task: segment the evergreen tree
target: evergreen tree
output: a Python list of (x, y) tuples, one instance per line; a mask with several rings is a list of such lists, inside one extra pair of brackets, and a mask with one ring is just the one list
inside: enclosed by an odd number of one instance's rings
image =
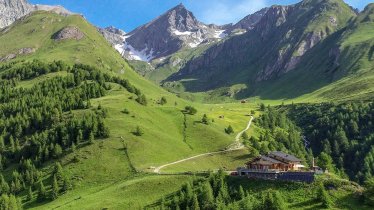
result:
[(225, 129), (225, 131), (227, 134), (231, 134), (235, 132), (234, 131), (231, 125), (229, 125), (228, 128)]
[(373, 206), (374, 206), (374, 178), (371, 178), (365, 181), (365, 190), (364, 195), (365, 201), (368, 205)]
[(53, 177), (53, 180), (51, 194), (51, 198), (54, 200), (58, 198), (59, 192), (59, 187), (56, 176), (55, 174)]
[(240, 186), (239, 189), (239, 199), (244, 199), (245, 197), (245, 193), (242, 186)]
[(329, 171), (330, 172), (334, 173), (335, 170), (333, 165), (333, 161), (331, 157), (327, 154), (323, 152), (319, 155), (319, 156), (317, 160), (317, 164), (322, 168)]
[(327, 191), (326, 191), (324, 186), (323, 183), (320, 183), (318, 191), (318, 200), (323, 204), (321, 205), (325, 208), (331, 208), (332, 204), (331, 198), (330, 197)]
[(46, 190), (42, 181), (40, 181), (39, 185), (38, 196), (38, 200), (41, 201), (45, 200), (47, 198), (47, 194)]
[(30, 186), (28, 190), (27, 199), (29, 201), (33, 199), (33, 194), (31, 186)]
[(214, 198), (213, 191), (209, 182), (206, 182), (203, 186), (201, 194), (201, 199), (203, 208), (206, 209), (212, 209), (214, 206)]
[(191, 210), (200, 210), (200, 208), (197, 196), (198, 195), (194, 194), (193, 197), (191, 208)]
[(160, 102), (161, 105), (165, 105), (167, 103), (167, 99), (165, 97), (161, 97)]
[(93, 132), (91, 131), (89, 134), (88, 140), (89, 144), (93, 144), (94, 142), (94, 138), (95, 140)]

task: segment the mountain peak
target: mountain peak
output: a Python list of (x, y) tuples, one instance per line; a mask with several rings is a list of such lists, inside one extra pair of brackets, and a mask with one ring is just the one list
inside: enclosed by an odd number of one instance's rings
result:
[(186, 9), (186, 8), (183, 3), (181, 3), (179, 4), (172, 9)]

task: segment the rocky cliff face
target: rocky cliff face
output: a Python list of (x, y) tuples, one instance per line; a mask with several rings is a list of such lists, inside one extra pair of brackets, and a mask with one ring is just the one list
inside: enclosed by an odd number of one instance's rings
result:
[(0, 3), (0, 29), (9, 25), (19, 18), (29, 13), (33, 10), (33, 6), (30, 4), (28, 4), (26, 0), (1, 0)]
[(33, 5), (28, 3), (27, 0), (1, 0), (0, 3), (0, 28), (4, 28), (4, 27), (8, 26), (18, 19), (30, 13), (31, 12), (41, 10), (54, 12), (61, 15), (69, 15), (73, 14), (73, 13), (60, 6), (40, 5)]
[[(210, 43), (223, 38), (226, 36), (224, 27), (213, 25), (207, 25), (198, 21), (191, 12), (186, 9), (181, 3), (178, 7), (173, 8), (157, 18), (125, 35), (122, 35), (123, 43), (121, 44), (116, 44), (116, 49), (126, 58), (132, 60), (139, 60), (148, 61), (170, 55), (184, 47), (193, 48), (203, 44)], [(111, 37), (109, 41), (113, 44), (119, 39)]]

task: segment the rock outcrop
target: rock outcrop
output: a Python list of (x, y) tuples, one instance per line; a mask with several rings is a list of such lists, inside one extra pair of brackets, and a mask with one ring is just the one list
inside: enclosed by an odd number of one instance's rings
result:
[(78, 28), (74, 26), (70, 26), (62, 29), (55, 34), (54, 34), (52, 38), (57, 41), (72, 39), (76, 40), (80, 40), (85, 37), (84, 36), (83, 32), (80, 31), (79, 28)]
[(27, 47), (28, 48), (22, 48), (17, 51), (17, 52), (9, 54), (3, 57), (0, 57), (0, 62), (8, 61), (13, 59), (17, 57), (22, 55), (26, 55), (34, 53), (36, 50), (35, 48), (31, 48)]

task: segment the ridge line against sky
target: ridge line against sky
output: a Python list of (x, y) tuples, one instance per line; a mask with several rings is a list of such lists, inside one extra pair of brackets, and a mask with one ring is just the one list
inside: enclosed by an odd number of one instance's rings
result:
[[(185, 5), (187, 9), (193, 12), (197, 19), (205, 23), (212, 23), (220, 25), (231, 23), (235, 23), (246, 16), (266, 7), (276, 4), (281, 5), (288, 5), (300, 2), (300, 0), (235, 0), (235, 2), (232, 0), (104, 0), (27, 0), (31, 3), (36, 4), (61, 5), (73, 12), (82, 14), (93, 24), (100, 27), (114, 26), (128, 32), (148, 22), (181, 3)], [(355, 8), (362, 10), (372, 0), (344, 0), (349, 4)]]

